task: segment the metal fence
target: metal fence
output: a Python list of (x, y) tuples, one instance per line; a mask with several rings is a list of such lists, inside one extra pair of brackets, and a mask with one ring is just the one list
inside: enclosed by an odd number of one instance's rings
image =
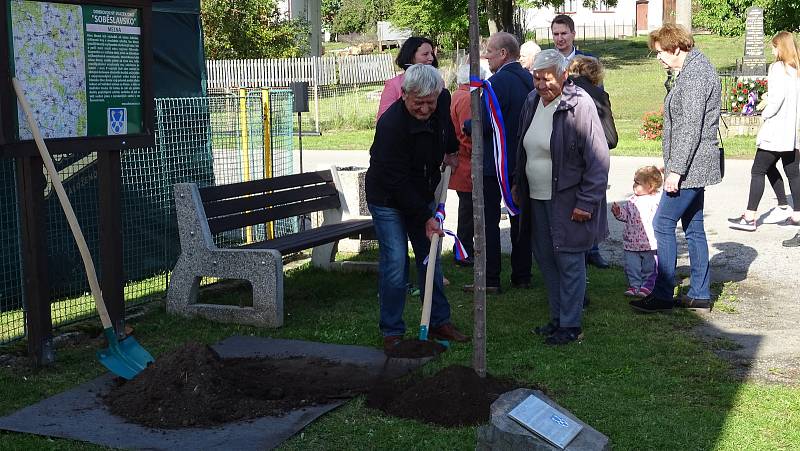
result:
[[(259, 90), (202, 98), (156, 99), (156, 147), (124, 151), (121, 158), (122, 186), (123, 261), (126, 305), (162, 296), (179, 252), (172, 185), (179, 182), (195, 182), (202, 185), (219, 184), (293, 173), (292, 144), (292, 92), (284, 89)], [(55, 195), (48, 182), (45, 194), (48, 219), (47, 230), (52, 326), (58, 327), (96, 314), (77, 249)], [(14, 161), (0, 158), (0, 247), (0, 345), (25, 337), (25, 298), (21, 282), (23, 277), (19, 243), (20, 239)], [(98, 206), (96, 153), (59, 155), (56, 164), (99, 270), (103, 267), (98, 257)], [(298, 221), (289, 219), (275, 224), (275, 236), (296, 231)], [(234, 234), (215, 237), (222, 246), (242, 240)]]

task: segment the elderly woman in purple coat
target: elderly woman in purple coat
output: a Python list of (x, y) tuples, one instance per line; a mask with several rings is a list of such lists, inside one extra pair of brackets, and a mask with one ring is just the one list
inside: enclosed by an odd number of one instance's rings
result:
[(514, 194), (521, 209), (520, 234), (527, 233), (531, 236), (533, 253), (545, 281), (550, 309), (550, 322), (533, 330), (537, 334), (545, 336), (545, 344), (561, 345), (582, 339), (582, 310), (586, 284), (585, 253), (608, 235), (606, 207), (606, 191), (610, 159), (608, 146), (595, 104), (588, 93), (568, 79), (567, 60), (557, 50), (549, 49), (541, 52), (534, 58), (533, 71), (535, 90), (530, 93), (522, 110), (519, 132)]

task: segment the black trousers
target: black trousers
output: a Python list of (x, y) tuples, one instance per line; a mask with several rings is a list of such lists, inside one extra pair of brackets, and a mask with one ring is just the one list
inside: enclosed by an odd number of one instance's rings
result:
[[(486, 239), (486, 286), (500, 286), (501, 264), (501, 245), (499, 224), (501, 213), (501, 194), (496, 176), (484, 176), (484, 184), (483, 188), (485, 209), (484, 215)], [(519, 236), (520, 226), (518, 216), (510, 216), (512, 244), (511, 259), (511, 283), (530, 283), (531, 277), (532, 256), (530, 236)]]
[(474, 227), (473, 210), (472, 193), (457, 191), (459, 202), (458, 213), (457, 230), (456, 234), (466, 250), (467, 254), (469, 255), (469, 259), (473, 259), (474, 249)]
[(756, 152), (751, 171), (751, 179), (747, 209), (753, 211), (757, 210), (765, 188), (764, 175), (768, 179), (776, 195), (779, 205), (787, 205), (787, 200), (783, 180), (777, 168), (777, 162), (781, 160), (788, 179), (795, 211), (800, 211), (800, 161), (797, 150), (790, 152), (776, 152), (764, 150), (759, 148)]

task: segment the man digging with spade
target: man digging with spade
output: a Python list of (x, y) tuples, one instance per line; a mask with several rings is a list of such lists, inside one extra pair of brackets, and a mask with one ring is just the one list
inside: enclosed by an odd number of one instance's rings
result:
[[(439, 169), (443, 163), (457, 167), (457, 143), (450, 117), (450, 96), (438, 71), (432, 66), (416, 64), (406, 70), (402, 88), (402, 95), (378, 120), (374, 140), (370, 150), (370, 165), (366, 174), (365, 187), (368, 207), (372, 217), (379, 245), (379, 276), (380, 328), (384, 338), (384, 352), (390, 353), (402, 340), (405, 330), (403, 318), (407, 281), (404, 269), (409, 239), (414, 250), (420, 289), (425, 290), (425, 265), (423, 261), (430, 246), (430, 237), (434, 234), (445, 235), (434, 217), (436, 208), (435, 191), (441, 177)], [(450, 306), (445, 296), (440, 261), (436, 258), (435, 268), (429, 337), (433, 339), (462, 342), (467, 342), (470, 338), (458, 331), (450, 322)]]

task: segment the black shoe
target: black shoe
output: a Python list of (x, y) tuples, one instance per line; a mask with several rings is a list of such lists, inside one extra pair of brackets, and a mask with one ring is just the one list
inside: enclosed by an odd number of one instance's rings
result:
[(666, 312), (671, 312), (674, 304), (673, 300), (664, 300), (655, 298), (652, 294), (640, 299), (630, 301), (629, 304), (633, 309), (643, 313)]
[(675, 298), (674, 301), (674, 306), (679, 308), (696, 309), (708, 309), (710, 312), (713, 308), (713, 302), (709, 299), (695, 299), (688, 296), (683, 295)]
[(546, 324), (542, 326), (535, 327), (532, 331), (535, 334), (544, 336), (548, 337), (554, 334), (559, 328), (559, 321), (552, 320)]
[(464, 267), (473, 267), (474, 263), (472, 259), (468, 258), (469, 259), (461, 260), (454, 260), (454, 262), (457, 266)]
[(569, 328), (559, 328), (550, 336), (545, 339), (545, 344), (550, 345), (564, 345), (573, 342), (581, 342), (583, 338), (582, 330), (578, 327), (573, 327)]
[(531, 285), (529, 281), (517, 282), (513, 282), (512, 280), (511, 285), (512, 288), (521, 289), (530, 289)]
[(586, 259), (588, 264), (592, 265), (600, 269), (606, 269), (610, 267), (609, 263), (607, 262), (599, 252), (589, 252)]
[(800, 233), (797, 233), (793, 238), (783, 241), (782, 244), (785, 247), (800, 247)]

